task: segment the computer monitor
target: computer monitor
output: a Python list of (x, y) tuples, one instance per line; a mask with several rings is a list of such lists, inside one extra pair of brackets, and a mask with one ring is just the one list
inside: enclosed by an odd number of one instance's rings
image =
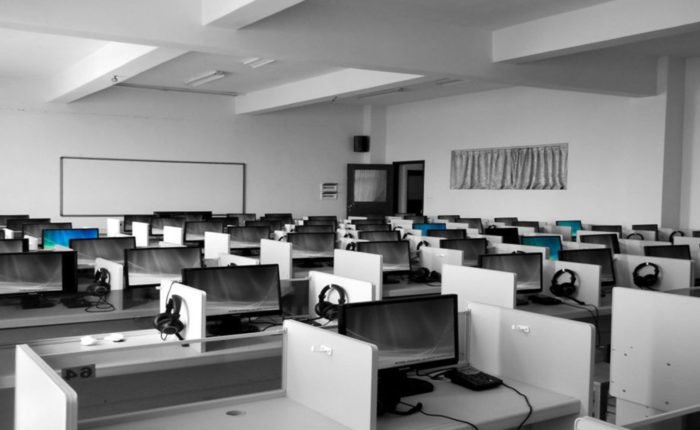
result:
[(292, 213), (264, 213), (264, 218), (270, 219), (289, 220), (293, 220), (293, 216)]
[(252, 213), (241, 213), (237, 214), (231, 213), (229, 213), (225, 215), (228, 218), (236, 218), (237, 220), (237, 226), (244, 226), (246, 221), (249, 221), (256, 220), (256, 214)]
[(292, 260), (306, 260), (307, 262), (314, 261), (319, 262), (332, 260), (334, 255), (336, 235), (335, 233), (289, 233), (286, 240), (292, 244)]
[(338, 333), (376, 345), (378, 354), (378, 396), (380, 401), (384, 401), (391, 391), (398, 398), (433, 391), (432, 384), (424, 380), (408, 378), (407, 373), (414, 370), (457, 364), (458, 360), (457, 295), (434, 295), (432, 296), (416, 296), (380, 301), (348, 303), (339, 307), (338, 322)]
[[(267, 223), (271, 231), (280, 230), (285, 230), (285, 225), (294, 225), (295, 223), (293, 219), (288, 219), (266, 218), (262, 218), (256, 222), (261, 223)], [(249, 222), (250, 221), (246, 221), (246, 225), (249, 225)], [(250, 225), (263, 225), (261, 224), (251, 224)]]
[(151, 221), (151, 234), (156, 235), (163, 235), (164, 226), (181, 228), (184, 231), (186, 220), (184, 217), (153, 217)]
[(362, 242), (356, 242), (357, 251), (382, 255), (383, 257), (383, 265), (382, 269), (385, 275), (400, 275), (409, 274), (411, 270), (410, 251), (409, 241), (399, 240), (401, 241)]
[(184, 232), (186, 241), (204, 241), (204, 232), (224, 233), (225, 223), (223, 220), (213, 219), (203, 221), (187, 221), (185, 224), (185, 230)]
[(540, 223), (537, 221), (514, 221), (511, 225), (515, 226), (516, 227), (533, 227), (535, 232), (540, 232)]
[(447, 222), (457, 222), (460, 217), (460, 215), (439, 215), (438, 214), (437, 219), (441, 220), (445, 220)]
[(427, 231), (430, 230), (445, 230), (447, 226), (443, 223), (415, 223), (414, 221), (412, 228), (413, 229), (422, 231), (421, 232), (421, 234), (427, 236)]
[(361, 225), (365, 225), (369, 224), (376, 225), (381, 225), (386, 224), (383, 219), (371, 218), (367, 218), (369, 219), (352, 219), (350, 223), (357, 226)]
[(213, 215), (212, 211), (157, 211), (153, 212), (153, 217), (174, 218), (183, 218), (187, 221), (202, 221), (206, 220), (211, 219)]
[[(224, 314), (230, 317), (254, 317), (270, 315), (280, 315), (282, 311), (281, 304), (281, 293), (279, 268), (278, 264), (197, 268), (182, 269), (182, 283), (186, 285), (206, 292), (207, 314)], [(252, 331), (254, 326), (248, 325), (245, 330), (235, 329), (227, 331), (231, 334), (243, 331), (247, 332)], [(236, 320), (234, 327), (242, 325), (241, 320)]]
[(180, 282), (182, 269), (201, 267), (201, 247), (163, 247), (161, 248), (136, 248), (124, 250), (124, 270), (125, 288), (158, 286), (164, 280)]
[(146, 223), (150, 225), (152, 222), (153, 216), (149, 214), (128, 214), (123, 216), (123, 224), (122, 228), (125, 233), (132, 233), (132, 223), (137, 222)]
[(415, 224), (424, 224), (428, 222), (428, 220), (426, 216), (416, 215), (407, 215), (403, 216), (403, 219), (412, 221)]
[(502, 243), (513, 244), (520, 244), (520, 238), (519, 233), (517, 228), (513, 227), (490, 227), (486, 229), (484, 234), (489, 235), (502, 236)]
[(231, 244), (231, 249), (240, 248), (260, 247), (260, 241), (263, 239), (269, 239), (270, 233), (268, 226), (245, 226), (243, 227), (229, 227), (228, 232), (230, 236)]
[(308, 225), (304, 225), (294, 226), (294, 232), (301, 233), (334, 233), (336, 230), (333, 225), (329, 224), (321, 225)]
[(313, 216), (308, 216), (306, 220), (304, 221), (332, 221), (333, 223), (337, 223), (337, 217), (332, 215), (315, 215)]
[(432, 237), (437, 237), (447, 239), (466, 239), (467, 237), (466, 230), (462, 229), (439, 229), (435, 230), (430, 228), (427, 232), (427, 236)]
[(314, 219), (309, 219), (304, 221), (304, 226), (331, 226), (334, 232), (337, 228), (338, 224), (336, 220)]
[(622, 226), (620, 225), (591, 225), (590, 228), (592, 231), (613, 232), (617, 233), (619, 238), (620, 236), (621, 238), (623, 232), (622, 231)]
[(542, 253), (512, 253), (510, 254), (484, 254), (479, 257), (479, 267), (487, 269), (515, 273), (516, 275), (516, 293), (520, 294), (537, 293), (543, 290), (542, 277), (543, 258)]
[(518, 217), (495, 217), (493, 222), (498, 222), (503, 223), (506, 225), (513, 225), (513, 223), (518, 221)]
[(28, 239), (24, 238), (19, 238), (15, 239), (4, 239), (0, 240), (0, 253), (17, 253), (24, 252), (28, 251), (29, 246)]
[(540, 235), (536, 236), (521, 236), (521, 244), (531, 246), (545, 247), (549, 249), (549, 260), (558, 260), (558, 256), (559, 252), (562, 248), (561, 236), (556, 235)]
[(356, 224), (355, 227), (356, 231), (390, 231), (392, 230), (391, 225), (387, 224), (382, 224), (376, 223), (374, 224)]
[(22, 298), (22, 308), (51, 306), (50, 302), (41, 303), (41, 297), (47, 295), (57, 295), (63, 293), (74, 293), (76, 289), (76, 254), (72, 251), (41, 251), (37, 252), (25, 252), (0, 254), (0, 296), (17, 296)]
[(487, 253), (488, 241), (484, 238), (469, 238), (467, 239), (444, 239), (439, 242), (440, 248), (453, 249), (463, 251), (463, 258), (462, 265), (466, 266), (475, 267), (479, 266), (479, 256)]
[(595, 234), (579, 235), (580, 242), (587, 243), (601, 244), (610, 249), (615, 253), (620, 253), (619, 241), (617, 233), (602, 233), (600, 234)]
[(72, 223), (68, 222), (49, 222), (45, 223), (40, 223), (24, 224), (22, 227), (22, 236), (31, 236), (37, 238), (40, 246), (44, 245), (43, 244), (43, 231), (47, 229), (72, 229)]
[(568, 227), (570, 228), (572, 237), (575, 238), (577, 234), (578, 231), (583, 229), (582, 222), (579, 220), (557, 220), (556, 223), (557, 226), (561, 226)]
[(358, 239), (377, 242), (378, 241), (397, 241), (401, 240), (401, 235), (399, 231), (358, 231)]
[(24, 214), (26, 215), (0, 215), (0, 227), (5, 226), (7, 226), (7, 221), (10, 219), (28, 219), (29, 215)]
[(18, 232), (22, 232), (23, 226), (25, 224), (50, 223), (52, 221), (48, 218), (27, 218), (24, 217), (20, 218), (10, 218), (6, 219), (6, 228)]
[(468, 228), (478, 229), (479, 232), (483, 232), (483, 224), (481, 218), (460, 218), (455, 222), (459, 223), (466, 224), (470, 227)]
[(99, 237), (99, 229), (95, 228), (77, 228), (73, 229), (47, 229), (43, 230), (42, 235), (43, 249), (53, 249), (59, 246), (69, 248), (71, 239), (95, 239)]
[(88, 239), (71, 239), (68, 246), (77, 253), (77, 261), (78, 269), (94, 269), (96, 259), (101, 258), (123, 264), (124, 262), (124, 249), (131, 249), (136, 247), (135, 239), (132, 235), (125, 237), (108, 237)]
[(651, 231), (655, 233), (654, 236), (653, 240), (658, 240), (658, 225), (656, 224), (633, 224), (632, 226), (632, 230), (643, 231)]
[(224, 232), (227, 227), (232, 226), (238, 226), (239, 224), (239, 219), (235, 217), (219, 216), (215, 216), (211, 218), (211, 220), (220, 222), (222, 223), (224, 227)]
[(593, 248), (591, 249), (562, 249), (559, 253), (559, 260), (588, 264), (593, 264), (601, 266), (601, 285), (606, 286), (611, 286), (615, 285), (616, 280), (615, 276), (612, 250), (609, 248)]
[(644, 255), (654, 257), (670, 258), (688, 260), (692, 259), (691, 253), (689, 245), (686, 244), (682, 245), (674, 245), (644, 246)]

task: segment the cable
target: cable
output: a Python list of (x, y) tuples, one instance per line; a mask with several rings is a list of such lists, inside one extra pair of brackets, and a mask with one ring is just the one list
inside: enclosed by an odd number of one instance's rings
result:
[[(430, 417), (439, 417), (466, 424), (472, 427), (473, 429), (478, 430), (478, 427), (472, 423), (468, 421), (452, 417), (446, 415), (429, 413), (420, 408), (417, 412)], [(419, 405), (412, 405), (403, 401), (399, 401), (399, 403), (412, 408), (417, 408)]]
[(115, 306), (107, 301), (106, 296), (98, 296), (98, 300), (94, 302), (89, 302), (91, 301), (86, 300), (89, 304), (89, 306), (85, 308), (85, 312), (93, 313), (104, 312), (110, 312), (116, 310)]
[[(601, 346), (600, 332), (599, 321), (599, 309), (594, 305), (590, 304), (576, 305), (562, 301), (562, 304), (579, 309), (587, 311), (592, 317), (596, 335), (596, 346), (599, 347)], [(587, 306), (590, 306), (594, 309), (589, 309)]]
[(502, 385), (512, 390), (518, 394), (525, 399), (525, 401), (528, 407), (528, 412), (526, 416), (518, 426), (517, 429), (523, 429), (523, 427), (532, 414), (533, 412), (533, 408), (527, 396), (515, 388), (509, 385), (502, 381)]

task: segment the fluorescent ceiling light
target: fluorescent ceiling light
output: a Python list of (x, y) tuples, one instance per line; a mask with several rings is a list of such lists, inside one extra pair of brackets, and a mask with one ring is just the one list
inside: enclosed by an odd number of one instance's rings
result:
[(368, 93), (360, 95), (356, 98), (360, 99), (363, 99), (381, 96), (396, 93), (400, 93), (406, 91), (406, 89), (402, 87), (398, 87), (400, 88), (395, 88), (384, 90)]
[(187, 86), (197, 87), (211, 82), (222, 78), (226, 76), (225, 72), (217, 70), (208, 71), (194, 77), (190, 79), (185, 82)]
[(242, 60), (243, 64), (255, 69), (266, 65), (272, 63), (276, 61), (275, 59), (269, 59), (257, 57), (250, 57)]
[(466, 82), (462, 79), (454, 78), (444, 78), (435, 82), (436, 85), (441, 86), (450, 86), (460, 84)]

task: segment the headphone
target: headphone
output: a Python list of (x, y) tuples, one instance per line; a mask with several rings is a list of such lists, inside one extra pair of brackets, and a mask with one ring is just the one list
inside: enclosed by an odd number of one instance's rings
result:
[(677, 235), (680, 236), (684, 236), (684, 234), (682, 231), (676, 230), (671, 233), (669, 237), (669, 241), (673, 242), (673, 238)]
[[(577, 280), (576, 274), (572, 270), (564, 268), (557, 271), (554, 275), (551, 283), (550, 290), (555, 296), (562, 297), (569, 297), (575, 293), (577, 288), (575, 284)], [(566, 274), (570, 275), (570, 280), (566, 282), (559, 282), (559, 279)]]
[(111, 276), (109, 271), (105, 268), (101, 268), (95, 272), (94, 277), (93, 283), (87, 286), (87, 293), (98, 297), (105, 296), (109, 293), (111, 288), (110, 283)]
[(441, 282), (441, 274), (436, 271), (431, 271), (424, 267), (420, 267), (411, 271), (409, 275), (409, 280), (413, 282), (420, 283)]
[(416, 251), (419, 251), (422, 246), (429, 246), (428, 242), (423, 240), (419, 242), (416, 247)]
[(345, 248), (346, 250), (355, 251), (356, 249), (356, 242), (348, 242)]
[[(660, 274), (660, 267), (654, 263), (650, 262), (645, 262), (640, 264), (634, 269), (633, 274), (633, 280), (634, 284), (640, 288), (645, 289), (652, 289), (651, 287), (655, 285), (658, 282)], [(653, 268), (653, 272), (645, 275), (641, 275), (640, 272), (647, 266)]]
[[(329, 320), (334, 320), (337, 318), (339, 306), (346, 303), (347, 294), (341, 286), (334, 284), (327, 284), (321, 291), (318, 297), (318, 301), (315, 307), (315, 311), (319, 317)], [(326, 294), (330, 294), (330, 290), (335, 290), (339, 296), (338, 303), (336, 304), (326, 301)]]
[(180, 320), (180, 314), (182, 303), (182, 298), (178, 295), (174, 295), (167, 301), (165, 312), (158, 314), (154, 319), (154, 326), (161, 334), (166, 336), (171, 335), (175, 335), (179, 340), (183, 340), (180, 333), (185, 327), (184, 323)]
[(639, 240), (644, 240), (644, 236), (640, 233), (636, 232), (632, 232), (626, 236), (626, 239), (630, 239), (634, 236), (638, 236), (639, 238)]

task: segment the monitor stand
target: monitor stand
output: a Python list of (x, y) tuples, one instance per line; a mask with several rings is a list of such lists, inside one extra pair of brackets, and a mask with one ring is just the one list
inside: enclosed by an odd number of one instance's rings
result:
[(406, 371), (392, 369), (388, 370), (380, 370), (378, 377), (377, 395), (378, 405), (378, 413), (393, 412), (398, 404), (401, 398), (431, 392), (434, 390), (433, 384), (425, 380), (414, 378), (409, 378)]
[(40, 294), (26, 294), (21, 297), (21, 303), (22, 309), (33, 309), (53, 307), (54, 303), (48, 300), (47, 298)]
[(220, 315), (214, 316), (207, 317), (206, 328), (207, 336), (220, 336), (247, 333), (254, 333), (259, 331), (258, 327), (245, 321), (244, 323), (240, 316), (224, 315)]
[(396, 274), (390, 274), (385, 272), (384, 274), (383, 272), (383, 278), (382, 283), (385, 284), (397, 284), (401, 283), (401, 280), (400, 275)]
[(524, 306), (529, 304), (529, 300), (528, 300), (527, 296), (518, 294), (516, 294), (516, 306)]

